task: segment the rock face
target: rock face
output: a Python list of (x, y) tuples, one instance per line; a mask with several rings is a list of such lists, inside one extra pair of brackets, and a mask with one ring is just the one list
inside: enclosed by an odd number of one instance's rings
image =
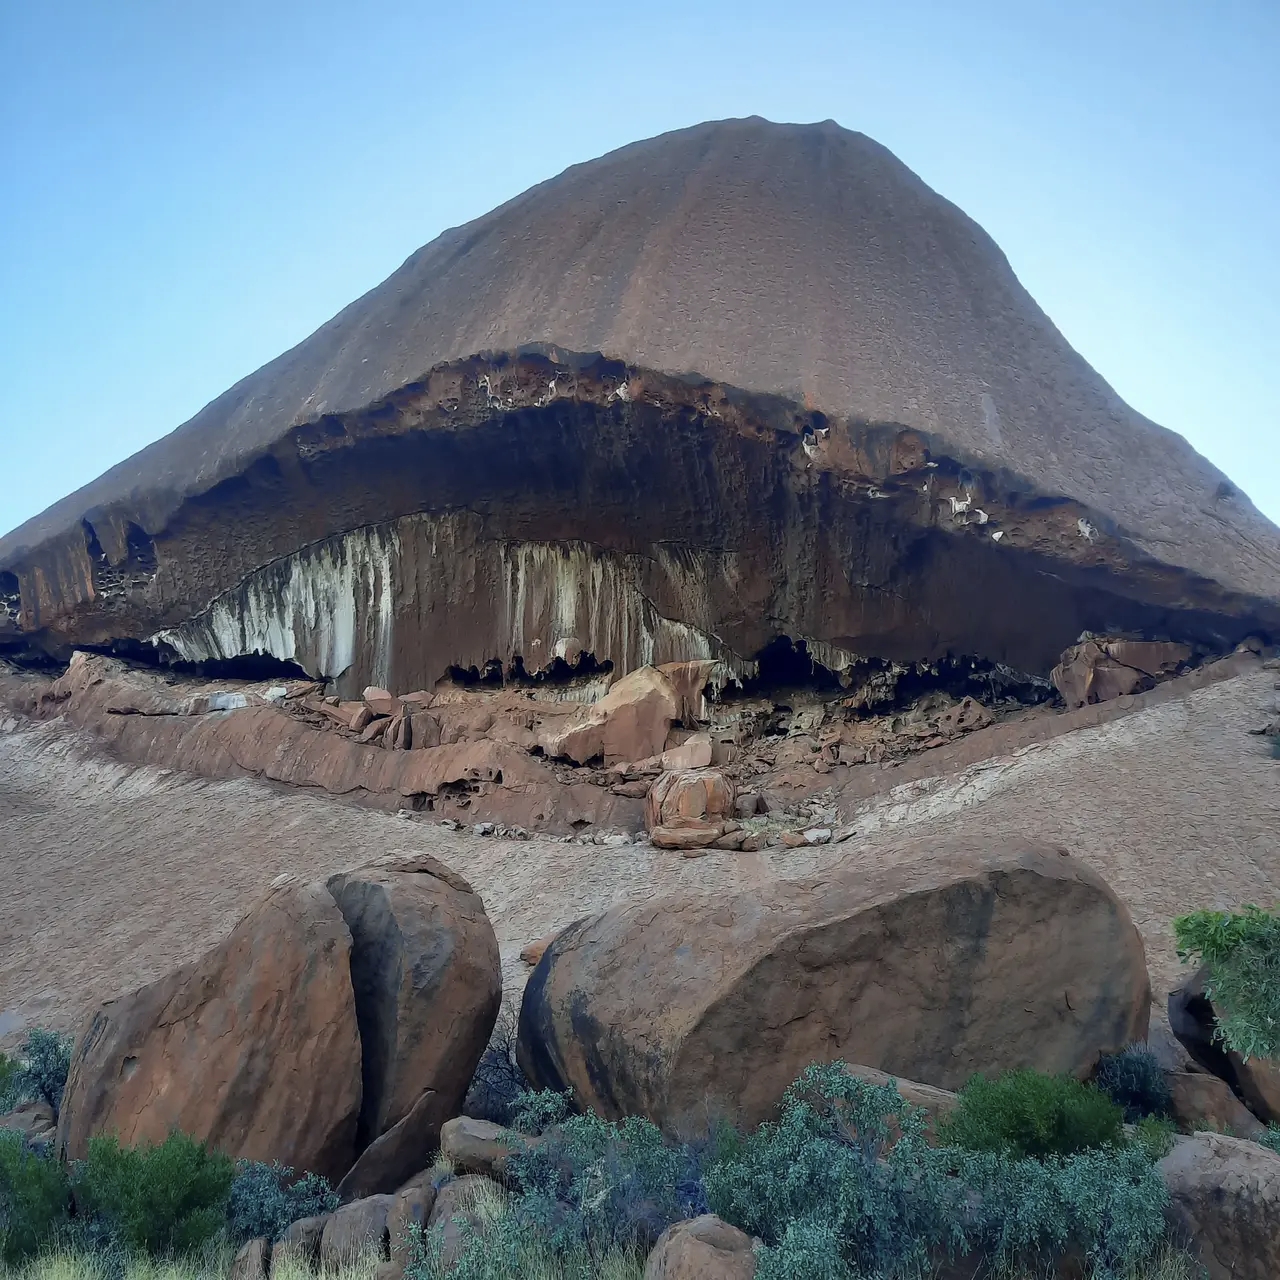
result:
[(161, 1142), (174, 1127), (236, 1157), (279, 1161), (337, 1179), (354, 1160), (361, 1100), (360, 1041), (350, 975), (351, 935), (325, 886), (294, 882), (276, 889), (247, 914), (220, 946), (165, 978), (105, 1004), (93, 1014), (77, 1040), (60, 1116), (58, 1146), (65, 1159), (83, 1159), (91, 1135), (113, 1131), (126, 1145)]
[(1178, 1139), (1172, 1152), (1159, 1164), (1171, 1196), (1171, 1218), (1213, 1280), (1273, 1280), (1280, 1272), (1280, 1236), (1274, 1227), (1280, 1214), (1280, 1156), (1249, 1141), (1209, 1133)]
[(528, 1077), (541, 1087), (571, 1088), (578, 1102), (607, 1116), (644, 1114), (661, 1124), (676, 1123), (712, 1100), (749, 1124), (765, 1118), (792, 1079), (811, 1061), (843, 1058), (940, 1088), (957, 1089), (973, 1074), (1021, 1066), (1085, 1075), (1099, 1056), (1146, 1036), (1150, 994), (1142, 943), (1125, 907), (1095, 873), (1057, 848), (1027, 841), (1011, 844), (904, 847), (872, 869), (846, 863), (820, 881), (784, 883), (763, 902), (755, 894), (671, 898), (619, 907), (565, 929), (548, 948), (527, 985), (520, 1017), (519, 1060)]
[(345, 1194), (360, 1195), (393, 1191), (422, 1167), (425, 1154), (436, 1144), (441, 1124), (457, 1112), (493, 1026), (501, 997), (501, 968), (496, 938), (480, 901), (468, 883), (428, 856), (393, 859), (329, 879), (328, 887), (352, 935), (351, 972), (363, 1051), (363, 1092), (357, 1143), (362, 1155), (341, 1186)]
[(646, 1261), (643, 1280), (753, 1280), (756, 1273), (756, 1262), (752, 1238), (714, 1215), (709, 1215), (674, 1224), (663, 1233)]
[(1280, 626), (1280, 532), (1184, 441), (1134, 413), (1078, 356), (1026, 293), (992, 240), (876, 143), (833, 124), (777, 125), (756, 118), (704, 124), (635, 144), (570, 170), (422, 248), (385, 282), (167, 436), (0, 540), (0, 637), (49, 649), (155, 639), (167, 654), (198, 662), (262, 653), (343, 682), (343, 692), (429, 688), (450, 669), (550, 671), (585, 653), (623, 673), (645, 665), (720, 659), (743, 670), (778, 636), (807, 640), (824, 667), (853, 670), (860, 654), (907, 662), (965, 653), (1043, 676), (1081, 633), (1133, 632), (1220, 646)]

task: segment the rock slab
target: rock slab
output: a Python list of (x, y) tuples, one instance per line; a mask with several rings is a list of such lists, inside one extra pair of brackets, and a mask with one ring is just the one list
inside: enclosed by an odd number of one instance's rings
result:
[(1024, 1067), (1085, 1076), (1101, 1054), (1146, 1037), (1150, 992), (1142, 941), (1124, 905), (1096, 873), (1055, 846), (1029, 841), (901, 846), (890, 863), (863, 868), (850, 860), (821, 880), (785, 882), (763, 902), (758, 895), (690, 895), (619, 906), (564, 930), (548, 948), (528, 982), (520, 1014), (519, 1063), (537, 1086), (572, 1090), (578, 1103), (611, 1118), (636, 1113), (670, 1126), (714, 1103), (745, 1124), (767, 1118), (788, 1084), (812, 1061), (844, 1059), (942, 1089), (959, 1089), (972, 1074)]

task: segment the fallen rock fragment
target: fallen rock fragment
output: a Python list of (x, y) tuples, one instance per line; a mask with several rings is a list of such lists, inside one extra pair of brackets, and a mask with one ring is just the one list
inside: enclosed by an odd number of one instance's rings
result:
[(1135, 692), (1156, 678), (1173, 674), (1192, 657), (1192, 650), (1187, 645), (1157, 642), (1087, 639), (1066, 650), (1050, 676), (1068, 708), (1106, 701)]
[(606, 764), (638, 760), (662, 754), (672, 724), (680, 715), (680, 698), (668, 678), (654, 667), (640, 667), (616, 682), (601, 700), (582, 710), (565, 724), (548, 731), (540, 743), (548, 756), (568, 758), (580, 764), (602, 756)]
[(749, 1125), (766, 1118), (789, 1083), (811, 1062), (842, 1058), (944, 1089), (960, 1088), (972, 1074), (1024, 1066), (1085, 1076), (1098, 1058), (1146, 1036), (1150, 989), (1141, 939), (1124, 905), (1094, 871), (1055, 847), (1032, 841), (979, 844), (956, 841), (899, 848), (891, 864), (875, 869), (837, 865), (822, 880), (782, 882), (762, 902), (756, 893), (681, 896), (619, 907), (566, 928), (551, 944), (526, 987), (519, 1023), (519, 1064), (538, 1087), (572, 1090), (579, 1105), (610, 1117), (637, 1113), (672, 1126), (712, 1102)]
[(1185, 1133), (1205, 1129), (1251, 1139), (1255, 1139), (1266, 1132), (1265, 1128), (1235, 1095), (1227, 1083), (1215, 1076), (1198, 1072), (1167, 1072), (1165, 1077), (1171, 1091), (1173, 1116)]

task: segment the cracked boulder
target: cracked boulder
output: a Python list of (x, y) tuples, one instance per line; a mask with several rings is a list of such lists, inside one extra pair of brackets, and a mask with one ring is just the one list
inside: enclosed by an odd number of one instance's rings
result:
[(1028, 295), (992, 239), (880, 145), (834, 124), (780, 125), (757, 118), (709, 122), (628, 146), (542, 183), (474, 222), (445, 232), (302, 343), (235, 385), (170, 434), (0, 539), (0, 645), (64, 657), (75, 647), (106, 646), (194, 663), (233, 664), (258, 654), (336, 684), (348, 700), (368, 685), (395, 695), (457, 675), (479, 679), (560, 675), (587, 662), (620, 676), (648, 665), (715, 661), (739, 677), (780, 637), (803, 643), (827, 671), (847, 673), (868, 657), (913, 664), (964, 654), (1042, 678), (1081, 634), (1157, 636), (1222, 652), (1250, 634), (1280, 634), (1280, 531), (1185, 441), (1135, 413), (1078, 355)]
[(351, 1199), (394, 1190), (429, 1163), (442, 1123), (457, 1113), (495, 1020), (502, 987), (496, 938), (479, 898), (465, 881), (428, 856), (392, 858), (309, 885), (291, 877), (250, 910), (225, 939), (197, 960), (94, 1011), (78, 1035), (59, 1121), (58, 1148), (65, 1159), (81, 1159), (93, 1135), (115, 1132), (123, 1143), (159, 1142), (175, 1128), (235, 1157), (277, 1162), (328, 1176)]
[(1086, 1077), (1100, 1056), (1146, 1037), (1150, 991), (1142, 941), (1125, 906), (1097, 874), (1059, 848), (1030, 841), (904, 846), (874, 866), (840, 863), (819, 880), (782, 882), (762, 901), (757, 893), (692, 895), (621, 905), (564, 929), (549, 945), (526, 986), (519, 1022), (519, 1063), (537, 1087), (572, 1091), (579, 1105), (611, 1118), (639, 1114), (672, 1128), (709, 1111), (750, 1125), (766, 1119), (791, 1081), (811, 1062), (844, 1059), (942, 1089), (957, 1090), (974, 1074), (1024, 1067)]

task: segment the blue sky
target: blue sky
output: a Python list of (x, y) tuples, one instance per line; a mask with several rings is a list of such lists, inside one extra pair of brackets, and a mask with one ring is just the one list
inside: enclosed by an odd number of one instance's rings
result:
[(476, 216), (535, 182), (623, 143), (709, 118), (757, 114), (784, 121), (834, 120), (877, 138), (996, 237), (1027, 287), (1073, 343), (1134, 407), (1186, 436), (1280, 521), (1280, 6), (1277, 0), (1016, 0), (793, 3), (506, 4), (228, 0), (10, 3), (0, 9), (0, 531), (10, 528), (184, 420), (231, 383), (296, 342), (442, 230)]

